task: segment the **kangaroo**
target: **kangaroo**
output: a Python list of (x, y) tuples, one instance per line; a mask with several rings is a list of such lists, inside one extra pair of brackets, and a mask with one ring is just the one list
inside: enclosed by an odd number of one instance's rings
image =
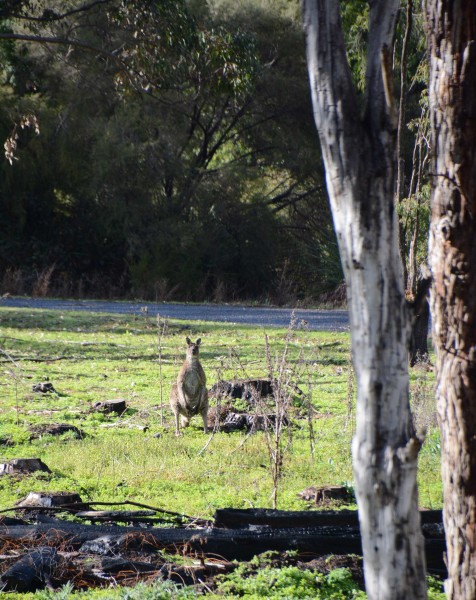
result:
[(188, 426), (191, 418), (201, 412), (204, 425), (204, 433), (208, 432), (207, 420), (208, 408), (208, 393), (206, 387), (206, 378), (205, 373), (199, 360), (199, 347), (201, 343), (201, 338), (194, 343), (188, 337), (186, 338), (187, 346), (186, 357), (175, 382), (172, 387), (170, 398), (170, 405), (175, 416), (176, 436), (181, 435), (180, 426), (184, 427)]

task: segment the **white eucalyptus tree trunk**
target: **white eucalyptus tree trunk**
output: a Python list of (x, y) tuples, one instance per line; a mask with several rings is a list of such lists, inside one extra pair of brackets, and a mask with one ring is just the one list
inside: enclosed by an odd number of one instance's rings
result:
[(437, 403), (442, 443), (442, 474), (444, 494), (444, 519), (447, 547), (448, 580), (445, 587), (449, 599), (474, 600), (476, 596), (476, 2), (461, 0), (427, 0), (427, 27), (430, 56), (430, 81), (429, 90), (433, 153), (432, 208), (430, 235), (430, 265), (433, 277), (431, 305), (434, 344), (436, 353)]
[(307, 57), (314, 113), (325, 166), (327, 187), (347, 285), (351, 329), (353, 362), (357, 380), (357, 426), (352, 448), (355, 485), (363, 546), (366, 589), (370, 599), (418, 599), (426, 597), (424, 548), (418, 509), (417, 460), (420, 443), (414, 432), (409, 403), (408, 348), (410, 325), (405, 301), (397, 235), (397, 217), (394, 205), (396, 168), (396, 125), (390, 57), (400, 0), (374, 0), (370, 2), (370, 14), (365, 99), (361, 107), (353, 85), (346, 55), (340, 15), (340, 3), (336, 0), (303, 0), (303, 19), (307, 45)]

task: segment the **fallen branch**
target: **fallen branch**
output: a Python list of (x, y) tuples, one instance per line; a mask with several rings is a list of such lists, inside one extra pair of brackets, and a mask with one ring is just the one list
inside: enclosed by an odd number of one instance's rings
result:
[(119, 502), (89, 502), (86, 504), (97, 506), (114, 506), (129, 505), (151, 510), (165, 514), (178, 517), (189, 520), (191, 522), (197, 522), (201, 521), (205, 522), (204, 520), (194, 517), (189, 516), (184, 514), (140, 503), (130, 500), (127, 500)]

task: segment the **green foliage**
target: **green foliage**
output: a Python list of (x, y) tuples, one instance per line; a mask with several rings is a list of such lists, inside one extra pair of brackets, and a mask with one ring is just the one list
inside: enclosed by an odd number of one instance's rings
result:
[[(284, 301), (317, 296), (324, 289), (334, 287), (342, 278), (330, 216), (322, 189), (322, 171), (313, 128), (300, 23), (282, 4), (272, 9), (255, 3), (254, 10), (227, 2), (228, 10), (217, 10), (203, 2), (124, 2), (103, 7), (99, 4), (89, 11), (72, 13), (68, 18), (35, 21), (33, 33), (63, 36), (67, 25), (91, 45), (114, 50), (115, 60), (93, 60), (94, 54), (52, 45), (46, 53), (41, 46), (16, 44), (9, 79), (14, 93), (0, 115), (0, 132), (5, 140), (23, 111), (34, 112), (40, 121), (41, 136), (22, 132), (15, 163), (0, 162), (0, 209), (4, 217), (0, 226), (0, 286), (3, 293), (34, 293), (42, 273), (51, 272), (42, 292), (56, 295), (133, 296), (148, 299), (251, 299)], [(60, 2), (48, 1), (48, 15), (61, 14), (64, 9)], [(27, 22), (12, 20), (13, 30), (29, 27)], [(286, 276), (287, 293), (283, 293), (283, 272)], [(9, 86), (2, 86), (0, 94), (9, 94)]]
[[(76, 598), (79, 600), (88, 600), (92, 599), (97, 600), (192, 600), (197, 597), (195, 589), (179, 586), (170, 581), (156, 581), (150, 584), (139, 583), (134, 588), (123, 588), (83, 591), (74, 593), (72, 586), (68, 585), (58, 591), (43, 591), (32, 594), (21, 595), (22, 600), (30, 600), (30, 598), (37, 600), (66, 600), (70, 598)], [(20, 600), (20, 598), (16, 599), (14, 594), (11, 600)]]
[(446, 595), (444, 591), (442, 581), (436, 578), (437, 577), (427, 576), (428, 588), (428, 600), (446, 600)]
[[(343, 568), (335, 569), (325, 575), (311, 571), (300, 570), (295, 567), (272, 568), (268, 566), (258, 573), (251, 572), (249, 567), (243, 566), (226, 576), (222, 576), (217, 591), (204, 595), (209, 598), (239, 598), (275, 600), (292, 600), (306, 599), (321, 600), (363, 600), (368, 596), (358, 588), (347, 569)], [(179, 586), (169, 581), (156, 581), (150, 584), (140, 583), (133, 588), (121, 588), (85, 591), (74, 593), (70, 584), (57, 591), (41, 591), (24, 594), (9, 593), (8, 597), (12, 600), (64, 600), (75, 597), (79, 600), (189, 600), (197, 597), (197, 591), (193, 588)], [(442, 589), (442, 582), (433, 577), (428, 576), (428, 600), (445, 600), (446, 597)]]
[(368, 27), (368, 15), (369, 17), (368, 2), (365, 0), (345, 0), (342, 3), (342, 19), (346, 40), (347, 56), (356, 87), (362, 93), (365, 89), (366, 56)]
[(360, 590), (347, 569), (342, 568), (333, 570), (327, 575), (300, 569), (294, 566), (275, 567), (267, 566), (253, 573), (249, 565), (240, 565), (233, 573), (223, 578), (222, 582), (218, 585), (217, 592), (229, 598), (244, 598), (255, 599), (264, 598), (270, 600), (286, 598), (293, 599), (339, 600), (362, 599), (366, 598), (365, 593)]

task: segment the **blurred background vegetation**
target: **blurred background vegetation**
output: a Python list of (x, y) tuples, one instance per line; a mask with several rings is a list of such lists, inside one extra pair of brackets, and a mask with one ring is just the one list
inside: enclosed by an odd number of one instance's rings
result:
[[(0, 139), (13, 141), (13, 155), (0, 161), (0, 293), (157, 300), (218, 301), (246, 301), (311, 304), (331, 298), (343, 279), (326, 195), (323, 169), (312, 113), (298, 0), (100, 0), (92, 3), (85, 0), (5, 0), (0, 12)], [(413, 125), (403, 131), (401, 155), (409, 193), (401, 192), (402, 256), (406, 261), (413, 241), (413, 260), (418, 256), (416, 242), (424, 246), (425, 193), (422, 160), (414, 157), (424, 122), (424, 49), (416, 13), (404, 79), (405, 122)], [(349, 42), (349, 61), (357, 84), (362, 90), (365, 76), (366, 1), (343, 1), (343, 16)], [(394, 49), (396, 80), (400, 71), (406, 13), (402, 7), (400, 33)], [(415, 169), (419, 170), (418, 189), (411, 189)]]

